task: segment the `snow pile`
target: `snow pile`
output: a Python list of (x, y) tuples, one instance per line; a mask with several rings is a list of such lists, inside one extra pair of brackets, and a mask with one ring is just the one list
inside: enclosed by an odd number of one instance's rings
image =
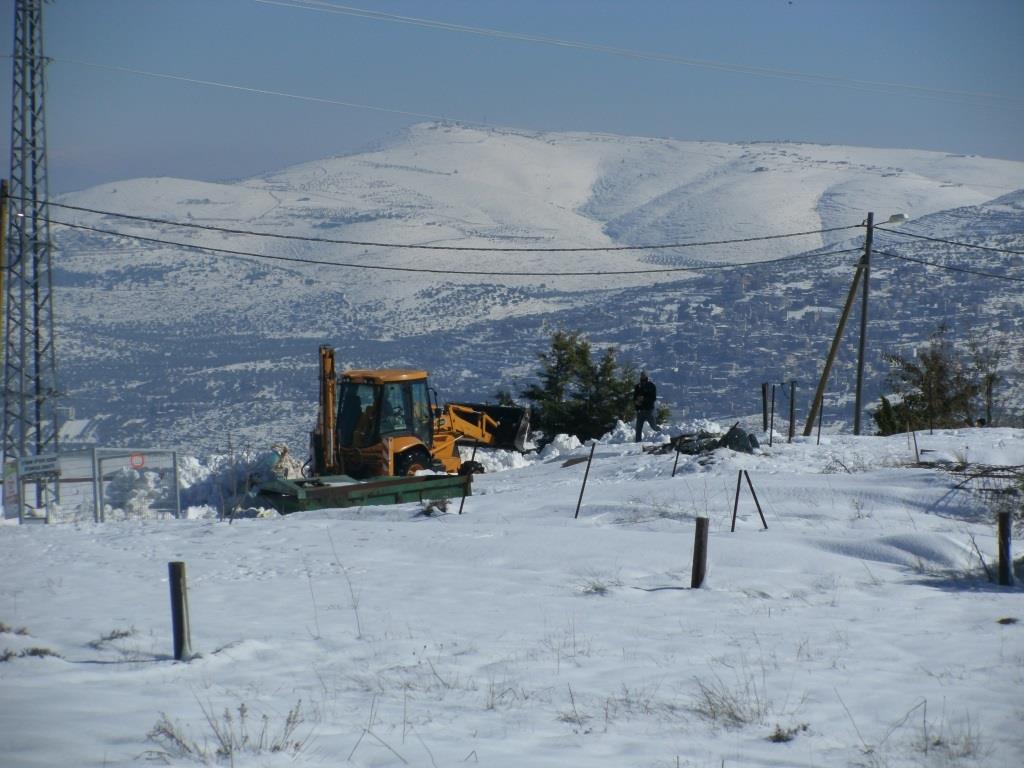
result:
[(573, 453), (583, 445), (578, 438), (572, 435), (558, 434), (539, 451), (539, 458), (545, 461), (553, 460), (563, 455)]
[[(181, 503), (187, 517), (205, 517), (207, 509), (219, 510), (219, 514), (226, 514), (243, 502), (249, 490), (260, 483), (278, 477), (294, 479), (302, 476), (302, 464), (291, 454), (286, 446), (279, 444), (267, 451), (247, 452), (236, 455), (213, 455), (203, 463), (190, 456), (181, 462), (179, 470), (179, 485), (181, 489)], [(189, 510), (194, 507), (198, 509), (194, 512)]]

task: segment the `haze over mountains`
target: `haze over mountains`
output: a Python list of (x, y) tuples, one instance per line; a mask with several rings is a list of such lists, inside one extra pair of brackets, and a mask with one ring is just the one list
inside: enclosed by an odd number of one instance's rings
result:
[[(54, 207), (53, 219), (151, 238), (287, 259), (203, 252), (64, 227), (55, 227), (60, 380), (75, 415), (64, 439), (217, 451), (229, 443), (259, 447), (284, 439), (302, 453), (315, 410), (317, 345), (334, 344), (342, 367), (403, 365), (427, 368), (443, 399), (489, 399), (498, 388), (521, 389), (554, 329), (582, 329), (596, 346), (615, 344), (627, 358), (650, 371), (675, 418), (739, 416), (759, 411), (759, 383), (797, 380), (800, 423), (854, 271), (868, 210), (880, 221), (899, 211), (912, 218), (900, 231), (1023, 251), (1024, 163), (930, 152), (781, 143), (726, 144), (584, 134), (523, 133), (430, 123), (415, 127), (371, 151), (309, 163), (236, 183), (216, 184), (169, 178), (126, 180), (63, 196), (63, 204), (207, 226), (320, 239), (452, 246), (565, 248), (719, 241), (848, 227), (843, 230), (740, 244), (635, 251), (512, 253), (400, 249), (259, 237), (131, 220)], [(1019, 284), (947, 271), (879, 255), (873, 266), (868, 397), (873, 402), (883, 385), (882, 353), (919, 344), (943, 321), (959, 340), (981, 336), (1007, 346), (1005, 402), (1019, 414), (1024, 398), (1020, 377), (1024, 309)], [(877, 233), (876, 251), (1022, 277), (1022, 257)], [(850, 332), (830, 387), (825, 420), (850, 420), (849, 406), (855, 343)], [(713, 267), (704, 272), (603, 273), (656, 268)], [(772, 260), (848, 249), (853, 252), (791, 261)], [(431, 272), (383, 271), (366, 267), (413, 267)], [(302, 264), (303, 259), (360, 266)], [(565, 278), (521, 273), (577, 273)], [(457, 276), (450, 271), (497, 273)]]

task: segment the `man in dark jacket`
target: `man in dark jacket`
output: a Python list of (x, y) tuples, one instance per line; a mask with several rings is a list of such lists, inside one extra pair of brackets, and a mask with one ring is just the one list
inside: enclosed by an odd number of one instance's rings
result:
[(656, 398), (656, 388), (653, 382), (649, 380), (646, 372), (641, 372), (639, 382), (634, 388), (633, 394), (636, 411), (636, 429), (635, 442), (641, 442), (643, 423), (647, 422), (653, 429), (657, 429), (654, 419), (654, 409)]

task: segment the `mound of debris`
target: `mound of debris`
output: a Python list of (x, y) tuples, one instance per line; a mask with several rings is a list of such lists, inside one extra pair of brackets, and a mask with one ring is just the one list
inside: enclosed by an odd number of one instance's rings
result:
[(723, 435), (716, 435), (705, 431), (689, 434), (685, 434), (672, 438), (670, 442), (657, 448), (657, 453), (667, 453), (678, 452), (689, 455), (698, 455), (710, 453), (719, 448), (728, 448), (736, 452), (753, 453), (755, 449), (759, 447), (759, 442), (755, 435), (741, 428), (738, 421)]

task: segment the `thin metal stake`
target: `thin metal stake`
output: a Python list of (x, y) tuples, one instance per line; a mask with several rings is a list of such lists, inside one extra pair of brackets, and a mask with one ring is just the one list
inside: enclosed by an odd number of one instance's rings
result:
[(747, 470), (743, 470), (743, 474), (746, 478), (748, 486), (751, 492), (760, 517), (765, 530), (768, 528), (762, 509), (760, 505), (749, 474)]
[(739, 470), (738, 472), (736, 489), (733, 514), (732, 517), (731, 532), (735, 532), (736, 520), (738, 508), (739, 495), (743, 474), (743, 470)]
[(578, 519), (580, 509), (585, 489), (594, 452), (596, 445), (596, 441), (591, 443), (591, 448), (587, 463), (585, 474), (578, 501), (574, 517), (574, 519)]
[(818, 411), (817, 430), (817, 439), (816, 444), (820, 446), (821, 429), (822, 425), (822, 421), (824, 408), (822, 403)]
[[(467, 493), (466, 492), (471, 485), (472, 481), (471, 474), (467, 482), (467, 486), (463, 493), (460, 503), (458, 514), (460, 515), (463, 513), (463, 509)], [(475, 439), (470, 461), (475, 461), (475, 456), (479, 445), (479, 441)]]
[(735, 532), (739, 498), (743, 478), (746, 477), (747, 483), (752, 495), (761, 520), (765, 530), (768, 528), (764, 514), (751, 481), (749, 474), (745, 469), (738, 470), (737, 482), (731, 528), (731, 532)]

